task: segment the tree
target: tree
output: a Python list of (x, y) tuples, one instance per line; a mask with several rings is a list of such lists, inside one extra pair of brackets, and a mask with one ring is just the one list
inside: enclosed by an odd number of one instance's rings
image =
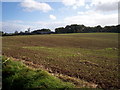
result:
[(30, 28), (28, 28), (28, 33), (30, 33)]
[(18, 31), (15, 31), (14, 34), (17, 35), (18, 33)]
[(66, 28), (63, 27), (58, 27), (60, 28), (56, 28), (55, 31), (57, 33), (64, 33), (64, 29)]
[(2, 30), (1, 32), (0, 30), (0, 36), (4, 35), (3, 34)]
[(95, 27), (93, 27), (93, 32), (102, 32), (102, 27), (99, 25)]

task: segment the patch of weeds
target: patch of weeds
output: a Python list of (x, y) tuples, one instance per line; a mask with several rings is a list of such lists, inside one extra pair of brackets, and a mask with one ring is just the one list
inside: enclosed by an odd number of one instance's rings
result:
[(4, 57), (2, 58), (3, 64), (3, 72), (2, 70), (3, 76), (3, 89), (8, 90), (18, 89), (18, 88), (22, 90), (22, 89), (27, 88), (71, 88), (75, 86), (73, 84), (64, 82), (57, 78), (51, 75), (47, 72), (42, 70), (37, 70), (26, 67), (25, 65), (20, 62), (11, 60), (12, 59)]

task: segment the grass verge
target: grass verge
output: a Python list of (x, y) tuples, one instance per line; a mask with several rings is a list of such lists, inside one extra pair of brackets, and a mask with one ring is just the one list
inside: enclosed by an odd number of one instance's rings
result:
[(51, 75), (47, 72), (39, 69), (39, 70), (27, 67), (27, 66), (20, 62), (16, 61), (13, 60), (9, 58), (3, 57), (2, 59), (3, 67), (2, 65), (3, 69), (2, 71), (3, 77), (2, 76), (3, 80), (3, 89), (6, 90), (12, 90), (20, 88), (18, 89), (22, 90), (26, 88), (62, 88), (64, 89), (69, 88), (73, 88), (74, 86), (73, 84), (66, 82), (64, 82), (57, 78)]

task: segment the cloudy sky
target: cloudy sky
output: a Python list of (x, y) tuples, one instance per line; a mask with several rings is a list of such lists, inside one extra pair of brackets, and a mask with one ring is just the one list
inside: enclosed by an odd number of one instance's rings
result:
[(12, 0), (8, 2), (7, 1), (9, 0), (2, 0), (2, 22), (0, 22), (0, 26), (2, 23), (2, 28), (4, 32), (8, 32), (10, 33), (16, 31), (24, 31), (28, 29), (26, 28), (31, 28), (31, 31), (36, 29), (47, 28), (51, 29), (53, 32), (55, 28), (59, 27), (63, 27), (67, 25), (74, 24), (83, 24), (87, 26), (95, 26), (99, 25), (104, 26), (117, 25), (118, 23), (118, 0), (24, 0), (17, 2), (16, 0)]

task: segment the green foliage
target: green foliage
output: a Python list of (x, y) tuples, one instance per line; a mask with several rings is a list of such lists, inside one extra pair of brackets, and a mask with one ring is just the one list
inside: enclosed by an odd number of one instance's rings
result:
[(26, 67), (25, 65), (20, 62), (16, 61), (14, 61), (11, 59), (4, 57), (2, 58), (3, 64), (3, 72), (2, 70), (3, 76), (3, 89), (8, 90), (18, 89), (18, 88), (22, 90), (22, 89), (27, 88), (71, 88), (75, 85), (69, 83), (63, 82), (59, 79), (51, 75), (47, 72), (42, 70), (37, 70)]
[(110, 32), (119, 33), (119, 31), (120, 25), (114, 26), (109, 26), (101, 27), (100, 25), (93, 27), (88, 27), (83, 25), (71, 24), (73, 25), (68, 25), (64, 28), (65, 27), (60, 27), (55, 29), (55, 33), (85, 33), (98, 32)]

